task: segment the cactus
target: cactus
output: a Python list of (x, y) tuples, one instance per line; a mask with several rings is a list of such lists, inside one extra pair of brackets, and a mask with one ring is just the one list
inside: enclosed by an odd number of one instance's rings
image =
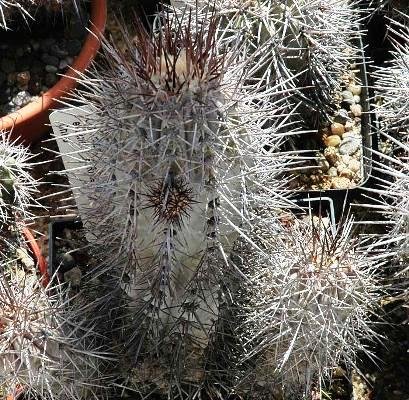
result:
[(375, 168), (379, 176), (378, 183), (373, 190), (378, 200), (371, 206), (383, 216), (382, 224), (385, 220), (390, 223), (391, 227), (384, 236), (383, 243), (389, 247), (389, 251), (395, 254), (395, 261), (405, 265), (408, 254), (409, 239), (408, 234), (408, 174), (407, 155), (409, 150), (408, 135), (409, 118), (407, 113), (409, 90), (409, 17), (401, 15), (402, 20), (396, 21), (390, 20), (389, 33), (395, 49), (391, 54), (392, 58), (388, 65), (377, 68), (373, 74), (378, 102), (375, 106), (375, 111), (379, 120), (379, 134), (381, 141), (381, 152), (375, 152), (376, 159)]
[(370, 257), (364, 244), (352, 234), (353, 219), (349, 218), (336, 227), (331, 227), (327, 218), (317, 217), (291, 218), (279, 233), (269, 221), (269, 216), (261, 213), (252, 235), (262, 252), (244, 245), (239, 247), (242, 271), (247, 277), (236, 290), (233, 300), (239, 320), (244, 321), (235, 331), (241, 338), (242, 354), (240, 361), (243, 372), (237, 389), (241, 393), (251, 390), (255, 399), (261, 393), (284, 393), (284, 398), (300, 398), (309, 394), (313, 385), (330, 378), (334, 369), (341, 363), (350, 368), (356, 368), (357, 352), (361, 351), (373, 358), (368, 344), (379, 339), (371, 326), (371, 316), (376, 313), (377, 305), (381, 295), (380, 287), (376, 280), (376, 271), (381, 262)]
[(28, 395), (40, 395), (52, 399), (81, 399), (83, 395), (101, 391), (104, 386), (108, 384), (107, 375), (102, 378), (104, 361), (109, 355), (102, 350), (103, 339), (94, 332), (92, 314), (89, 310), (90, 306), (82, 305), (74, 298), (69, 297), (65, 287), (57, 285), (43, 287), (47, 280), (39, 279), (34, 261), (28, 256), (22, 230), (33, 218), (33, 209), (41, 206), (33, 197), (37, 190), (38, 182), (30, 176), (30, 168), (34, 165), (33, 158), (28, 149), (11, 141), (8, 134), (2, 134), (0, 140), (0, 301), (0, 390), (4, 398), (8, 394), (16, 395), (22, 390)]
[[(276, 85), (278, 80), (287, 89), (297, 94), (298, 99), (306, 108), (302, 114), (309, 124), (316, 123), (309, 114), (312, 110), (327, 120), (334, 109), (334, 94), (341, 89), (342, 76), (348, 69), (349, 65), (356, 57), (357, 52), (352, 42), (354, 38), (359, 37), (358, 16), (354, 2), (342, 0), (334, 0), (323, 2), (319, 0), (309, 1), (305, 0), (291, 1), (270, 0), (252, 1), (237, 0), (212, 2), (191, 0), (180, 0), (173, 2), (183, 13), (185, 7), (193, 8), (201, 20), (205, 20), (210, 8), (225, 18), (226, 29), (222, 32), (241, 32), (230, 36), (244, 43), (242, 56), (246, 58), (253, 54), (249, 61), (250, 66), (258, 76), (262, 75), (264, 79), (263, 83), (268, 85), (268, 80)], [(293, 106), (297, 102), (293, 100)]]
[(1, 234), (0, 249), (0, 254), (7, 258), (7, 252), (13, 241), (11, 237), (15, 236), (15, 232), (21, 230), (22, 224), (29, 221), (33, 216), (33, 208), (40, 206), (32, 197), (37, 190), (37, 181), (32, 178), (29, 172), (32, 165), (31, 161), (32, 157), (27, 149), (22, 146), (10, 141), (7, 135), (2, 133), (0, 139), (0, 230)]
[(16, 262), (11, 262), (6, 266), (2, 264), (3, 270), (0, 276), (0, 299), (2, 306), (0, 314), (0, 346), (1, 350), (0, 361), (0, 388), (6, 393), (15, 395), (22, 390), (26, 395), (37, 396), (53, 399), (81, 399), (103, 394), (107, 390), (108, 380), (103, 367), (105, 362), (109, 357), (109, 353), (103, 350), (102, 341), (90, 322), (85, 319), (85, 310), (77, 307), (75, 300), (67, 297), (64, 287), (55, 285), (44, 288), (33, 268), (33, 262), (30, 269), (24, 269)]
[(275, 98), (242, 88), (241, 79), (247, 70), (219, 42), (215, 32), (220, 28), (214, 15), (206, 29), (196, 27), (193, 16), (186, 14), (182, 22), (173, 15), (165, 13), (153, 36), (147, 33), (140, 22), (133, 43), (128, 39), (128, 53), (124, 55), (108, 42), (104, 42), (106, 68), (89, 73), (80, 80), (90, 91), (77, 91), (74, 99), (88, 108), (87, 114), (79, 117), (79, 125), (65, 137), (73, 146), (72, 157), (89, 166), (87, 180), (76, 170), (70, 171), (82, 184), (77, 193), (88, 201), (82, 201), (81, 216), (95, 246), (103, 251), (104, 260), (98, 269), (117, 279), (129, 314), (121, 323), (126, 339), (126, 350), (136, 367), (129, 378), (139, 390), (148, 382), (155, 381), (149, 373), (164, 371), (158, 385), (172, 397), (186, 381), (196, 390), (201, 386), (205, 367), (204, 354), (218, 318), (219, 293), (231, 249), (238, 236), (245, 236), (249, 205), (258, 198), (261, 191), (267, 192), (270, 205), (278, 207), (286, 201), (273, 190), (278, 185), (277, 176), (285, 164), (287, 155), (279, 156), (274, 153), (282, 139), (280, 131), (289, 126), (282, 93)]
[(392, 53), (392, 59), (388, 65), (383, 67), (378, 67), (374, 73), (375, 85), (378, 95), (382, 97), (382, 103), (376, 106), (376, 113), (382, 124), (388, 132), (396, 137), (400, 137), (400, 132), (405, 133), (409, 122), (409, 118), (406, 113), (408, 105), (409, 81), (409, 69), (408, 65), (409, 59), (409, 30), (408, 26), (409, 18), (406, 16), (403, 23), (395, 21), (391, 21), (389, 28), (390, 39), (394, 45), (395, 49)]

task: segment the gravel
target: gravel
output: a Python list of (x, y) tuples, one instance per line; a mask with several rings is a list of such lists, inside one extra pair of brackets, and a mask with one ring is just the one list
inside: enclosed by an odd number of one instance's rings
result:
[(47, 26), (44, 30), (44, 21), (31, 24), (30, 31), (6, 32), (0, 32), (0, 112), (1, 116), (14, 112), (36, 99), (51, 87), (60, 79), (59, 74), (64, 74), (80, 51), (87, 32), (83, 27), (80, 30), (75, 11), (71, 17), (65, 13), (64, 18), (67, 23), (58, 22), (54, 25), (48, 27), (51, 37), (44, 37), (47, 32)]

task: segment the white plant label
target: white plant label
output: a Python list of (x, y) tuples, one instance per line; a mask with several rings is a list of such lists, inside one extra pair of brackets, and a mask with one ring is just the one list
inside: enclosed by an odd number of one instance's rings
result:
[[(59, 149), (64, 165), (75, 199), (79, 215), (86, 215), (85, 210), (90, 207), (89, 200), (80, 194), (79, 188), (91, 182), (91, 175), (93, 166), (89, 162), (87, 155), (92, 132), (79, 132), (77, 127), (80, 125), (80, 116), (88, 115), (92, 115), (91, 111), (87, 106), (79, 107), (67, 108), (55, 111), (50, 114), (50, 121)], [(87, 221), (82, 218), (82, 221), (85, 227)], [(87, 235), (89, 242), (92, 238)]]

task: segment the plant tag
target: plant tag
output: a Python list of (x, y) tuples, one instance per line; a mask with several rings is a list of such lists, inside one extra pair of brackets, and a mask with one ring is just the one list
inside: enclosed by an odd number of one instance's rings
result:
[[(85, 106), (68, 108), (54, 111), (50, 115), (50, 121), (59, 149), (75, 200), (79, 214), (85, 227), (87, 223), (83, 216), (88, 214), (84, 211), (90, 207), (89, 200), (79, 192), (79, 188), (91, 183), (91, 174), (93, 166), (89, 163), (88, 152), (90, 149), (91, 137), (94, 130), (85, 131), (79, 128), (80, 124), (80, 117), (87, 116), (93, 116), (90, 107)], [(87, 240), (92, 241), (91, 235), (87, 232)]]

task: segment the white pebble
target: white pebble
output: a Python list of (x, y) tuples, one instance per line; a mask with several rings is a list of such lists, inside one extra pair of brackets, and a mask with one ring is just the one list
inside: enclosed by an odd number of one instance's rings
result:
[(360, 162), (358, 161), (359, 160), (351, 159), (348, 164), (348, 168), (352, 171), (354, 172), (358, 172), (360, 170), (361, 166)]
[(361, 93), (361, 86), (354, 84), (350, 84), (349, 86), (348, 84), (347, 90), (351, 92), (354, 95), (360, 95)]
[(362, 114), (362, 108), (360, 104), (354, 104), (350, 106), (350, 109), (352, 113), (355, 117), (360, 117)]

